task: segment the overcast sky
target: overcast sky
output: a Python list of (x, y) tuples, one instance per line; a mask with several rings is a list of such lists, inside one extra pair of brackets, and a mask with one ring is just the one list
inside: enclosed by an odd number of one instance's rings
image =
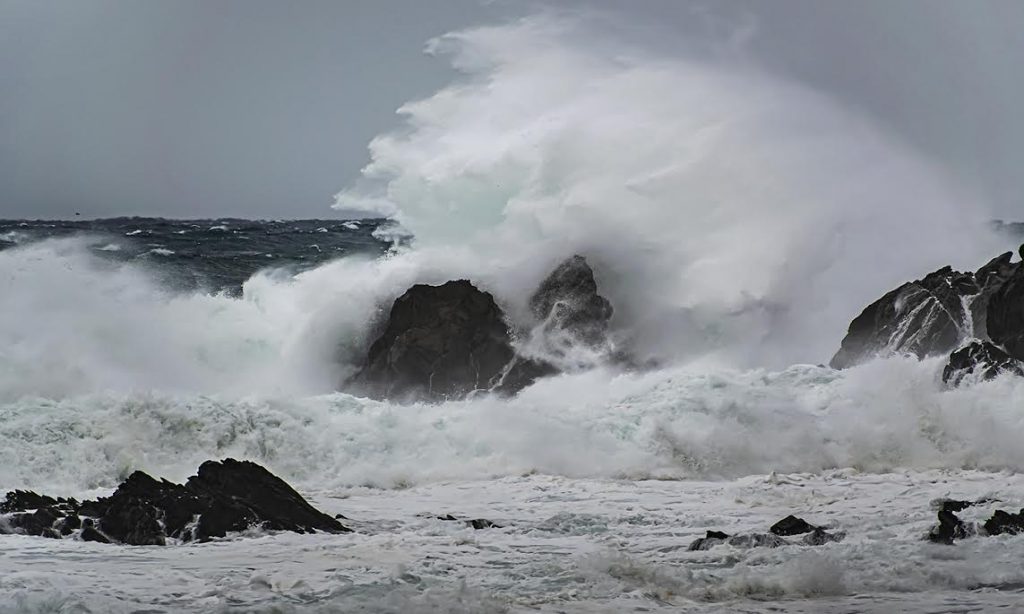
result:
[[(542, 4), (499, 0), (259, 1), (255, 0), (0, 0), (0, 217), (45, 217), (122, 215), (288, 217), (332, 217), (333, 194), (352, 182), (367, 159), (366, 145), (374, 135), (398, 126), (397, 107), (444, 86), (453, 77), (444, 60), (423, 55), (425, 41), (451, 30), (513, 18), (537, 10)], [(820, 89), (874, 118), (950, 170), (957, 179), (990, 200), (1001, 216), (1024, 220), (1024, 2), (1017, 0), (729, 0), (693, 2), (682, 0), (590, 0), (570, 4), (610, 12), (631, 36), (667, 54), (680, 53), (711, 30), (750, 27), (749, 52), (772, 70)]]

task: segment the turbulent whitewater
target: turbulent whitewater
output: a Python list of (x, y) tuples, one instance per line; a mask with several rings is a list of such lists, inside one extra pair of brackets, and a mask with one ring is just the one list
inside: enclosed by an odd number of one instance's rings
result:
[[(231, 457), (256, 460), (303, 491), (320, 509), (352, 519), (350, 535), (255, 534), (160, 550), (3, 535), (0, 568), (0, 611), (118, 612), (143, 611), (678, 611), (939, 611), (1009, 607), (1021, 600), (1023, 539), (1003, 536), (945, 547), (925, 542), (935, 497), (997, 498), (1014, 510), (1023, 503), (1024, 379), (1006, 376), (952, 390), (941, 383), (942, 360), (889, 357), (839, 371), (824, 366), (859, 310), (891, 287), (945, 264), (971, 267), (1015, 244), (988, 229), (985, 204), (895, 137), (822, 95), (768, 75), (748, 61), (664, 57), (612, 43), (600, 25), (547, 16), (442, 36), (429, 46), (462, 72), (457, 82), (400, 110), (403, 126), (374, 140), (362, 180), (338, 194), (338, 207), (367, 219), (352, 222), (216, 220), (3, 221), (0, 230), (0, 486), (82, 497), (107, 492), (134, 469), (180, 481), (205, 459)], [(544, 379), (509, 400), (484, 395), (442, 404), (395, 405), (350, 395), (343, 384), (358, 368), (391, 302), (413, 284), (467, 278), (493, 294), (514, 325), (527, 319), (529, 293), (555, 264), (574, 253), (585, 254), (614, 310), (609, 334), (637, 360)], [(845, 542), (818, 547), (685, 550), (706, 529), (761, 530), (790, 512), (849, 534)], [(477, 531), (437, 519), (447, 513), (495, 520), (502, 528)]]

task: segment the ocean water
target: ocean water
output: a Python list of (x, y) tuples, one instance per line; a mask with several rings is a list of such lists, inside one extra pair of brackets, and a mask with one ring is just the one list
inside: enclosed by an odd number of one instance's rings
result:
[[(344, 535), (251, 534), (168, 548), (110, 546), (18, 536), (0, 538), (0, 612), (880, 612), (1021, 611), (1024, 537), (977, 538), (947, 548), (926, 542), (935, 498), (996, 498), (1006, 510), (1024, 506), (1024, 379), (1006, 376), (952, 390), (941, 384), (942, 360), (889, 357), (839, 372), (825, 367), (852, 318), (881, 293), (946, 264), (972, 270), (1015, 244), (1011, 235), (993, 231), (986, 203), (871, 119), (745, 62), (669, 57), (616, 43), (597, 25), (545, 14), (513, 23), (448, 34), (429, 45), (461, 72), (457, 82), (400, 109), (401, 127), (374, 140), (362, 179), (338, 194), (337, 207), (366, 217), (358, 221), (154, 220), (0, 221), (0, 487), (82, 497), (106, 494), (134, 469), (180, 481), (209, 458), (244, 457), (268, 466), (327, 512), (347, 515), (356, 532)], [(514, 398), (399, 405), (359, 398), (344, 390), (392, 301), (411, 285), (466, 277), (493, 294), (517, 329), (530, 330), (527, 296), (556, 263), (575, 252), (586, 256), (614, 310), (611, 341), (644, 369), (604, 365), (539, 381)], [(759, 532), (789, 513), (848, 534), (844, 542), (815, 547), (685, 549), (707, 530)], [(490, 519), (502, 527), (477, 531), (437, 516)]]

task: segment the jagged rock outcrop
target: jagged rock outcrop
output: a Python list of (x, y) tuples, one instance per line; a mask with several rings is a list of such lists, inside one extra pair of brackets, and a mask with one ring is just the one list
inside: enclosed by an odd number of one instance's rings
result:
[[(1019, 360), (1024, 360), (1024, 267), (1018, 263), (1010, 272), (1003, 274), (1002, 283), (995, 289), (987, 302), (986, 317), (987, 336), (995, 343), (1003, 347), (1009, 355)], [(1024, 259), (1024, 245), (1021, 250)]]
[(540, 285), (529, 301), (530, 311), (536, 320), (543, 323), (543, 333), (552, 353), (565, 353), (574, 346), (581, 345), (593, 349), (602, 349), (608, 342), (608, 323), (613, 314), (613, 309), (609, 301), (599, 294), (593, 271), (584, 257), (575, 255), (560, 264)]
[(416, 284), (394, 302), (384, 331), (369, 349), (366, 363), (351, 382), (358, 391), (371, 397), (384, 399), (440, 401), (461, 398), (474, 391), (490, 389), (498, 383), (514, 356), (510, 334), (503, 313), (490, 294), (479, 290), (466, 280), (451, 281), (439, 286)]
[(502, 378), (495, 390), (506, 393), (520, 390), (539, 378), (555, 374), (566, 368), (575, 369), (590, 367), (594, 358), (607, 357), (611, 351), (608, 335), (609, 322), (613, 314), (611, 303), (598, 293), (598, 288), (592, 268), (583, 256), (575, 255), (560, 263), (541, 283), (528, 302), (531, 315), (537, 324), (531, 332), (526, 344), (530, 355), (517, 357)]
[(906, 283), (874, 302), (852, 321), (840, 349), (829, 363), (835, 368), (846, 368), (879, 355), (896, 354), (911, 354), (920, 358), (949, 352), (956, 348), (966, 331), (971, 331), (969, 312), (965, 309), (963, 297), (976, 295), (980, 290), (972, 274), (958, 272), (949, 267), (944, 267), (919, 280)]
[(48, 537), (77, 537), (85, 541), (134, 545), (166, 545), (168, 539), (204, 541), (253, 527), (302, 533), (317, 531), (338, 533), (350, 531), (335, 519), (315, 509), (286, 483), (256, 463), (226, 459), (220, 462), (206, 461), (185, 485), (155, 479), (141, 471), (134, 472), (108, 497), (79, 503), (73, 499), (58, 499), (23, 491), (11, 491), (0, 506), (0, 533), (11, 532)]
[(951, 354), (942, 374), (943, 382), (956, 386), (968, 378), (974, 381), (989, 380), (1003, 373), (1011, 373), (1024, 377), (1024, 364), (1015, 359), (991, 342), (975, 340)]
[(974, 273), (975, 281), (979, 288), (979, 294), (972, 299), (970, 305), (973, 318), (973, 336), (982, 339), (989, 339), (989, 334), (987, 328), (988, 310), (992, 297), (1014, 273), (1020, 266), (1016, 263), (1011, 263), (1013, 252), (1005, 252), (988, 262)]
[(439, 286), (415, 285), (394, 302), (383, 332), (370, 347), (365, 364), (347, 385), (350, 389), (374, 398), (402, 401), (442, 401), (462, 398), (476, 391), (489, 391), (501, 394), (515, 394), (539, 378), (556, 374), (565, 369), (591, 365), (577, 365), (568, 357), (576, 347), (583, 347), (593, 356), (605, 355), (609, 349), (608, 326), (613, 310), (607, 299), (598, 294), (593, 272), (584, 257), (576, 255), (561, 263), (540, 285), (527, 304), (537, 324), (523, 344), (523, 351), (517, 354), (504, 314), (490, 294), (479, 290), (466, 280), (452, 281)]
[(904, 354), (924, 357), (951, 353), (942, 375), (943, 381), (955, 386), (963, 382), (990, 379), (1002, 373), (1024, 374), (1024, 267), (1021, 262), (1012, 262), (1013, 253), (1006, 251), (972, 273), (964, 273), (945, 267), (919, 280), (903, 284), (870, 305), (852, 322), (839, 350), (830, 363), (835, 368), (845, 368), (878, 356)]

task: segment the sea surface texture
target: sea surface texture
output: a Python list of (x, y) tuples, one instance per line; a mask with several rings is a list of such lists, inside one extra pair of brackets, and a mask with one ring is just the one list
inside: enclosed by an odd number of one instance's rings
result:
[[(1012, 511), (1023, 506), (1024, 380), (1010, 376), (952, 390), (940, 383), (941, 361), (894, 357), (842, 370), (800, 363), (779, 368), (729, 366), (718, 360), (677, 361), (641, 369), (606, 366), (543, 380), (509, 400), (489, 396), (438, 404), (395, 405), (348, 395), (343, 381), (362, 357), (383, 308), (413, 280), (439, 281), (443, 273), (381, 235), (379, 222), (118, 219), (86, 222), (3, 222), (0, 261), (0, 489), (28, 488), (60, 496), (104, 496), (134, 469), (181, 481), (204, 460), (231, 456), (263, 463), (330, 514), (342, 513), (356, 532), (344, 535), (246, 534), (202, 544), (132, 547), (8, 535), (0, 538), (0, 612), (527, 612), (709, 611), (881, 612), (1014, 611), (1024, 598), (1024, 537), (971, 538), (948, 547), (924, 539), (936, 519), (932, 500), (993, 498)], [(790, 513), (848, 536), (838, 544), (687, 551), (709, 528), (734, 534), (760, 532)], [(487, 519), (500, 526), (478, 530), (441, 516)], [(514, 314), (516, 296), (489, 285)]]

